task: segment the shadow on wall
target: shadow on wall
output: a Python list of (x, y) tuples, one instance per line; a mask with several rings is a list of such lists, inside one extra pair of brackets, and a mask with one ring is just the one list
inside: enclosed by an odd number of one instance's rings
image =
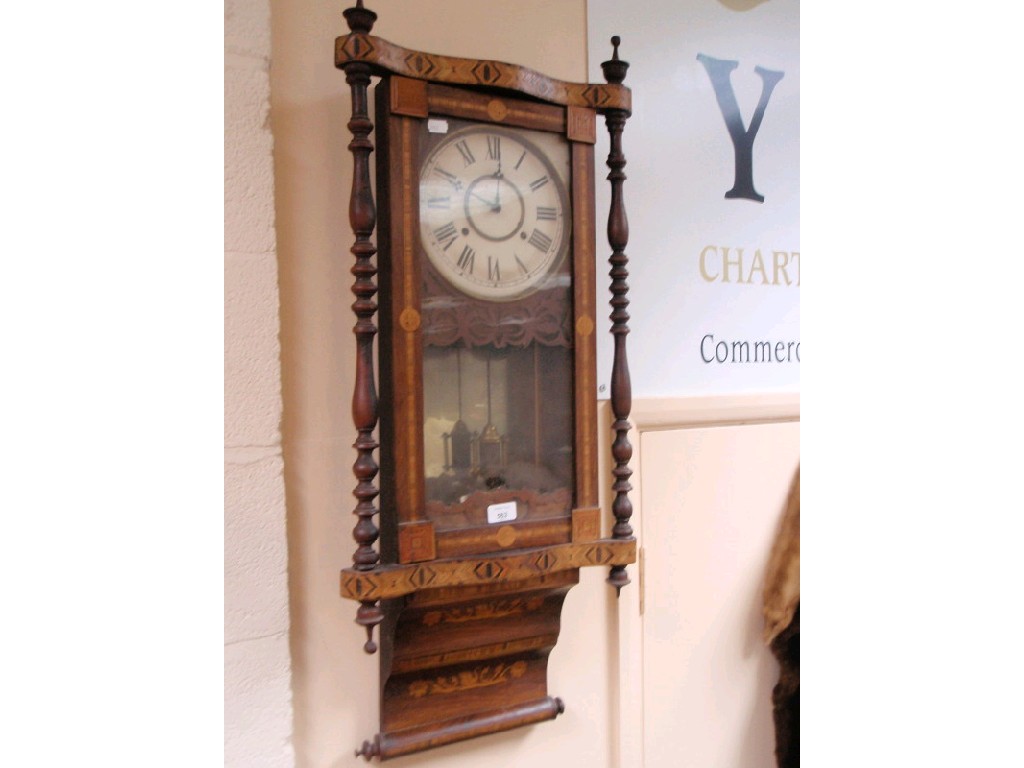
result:
[(769, 0), (718, 0), (722, 5), (730, 10), (740, 12), (746, 12)]

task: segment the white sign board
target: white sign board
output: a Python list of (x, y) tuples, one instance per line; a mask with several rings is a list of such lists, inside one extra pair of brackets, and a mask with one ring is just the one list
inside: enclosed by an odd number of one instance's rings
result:
[[(623, 133), (623, 151), (627, 160), (624, 197), (630, 232), (628, 246), (630, 332), (627, 343), (634, 398), (772, 391), (799, 391), (800, 350), (799, 303), (800, 273), (799, 216), (799, 0), (656, 0), (631, 5), (611, 0), (588, 0), (589, 78), (603, 83), (600, 62), (611, 57), (610, 37), (621, 36), (620, 57), (631, 64), (624, 84), (631, 88), (633, 111)], [(609, 333), (599, 335), (599, 396), (608, 398), (613, 346)], [(597, 207), (601, 222), (606, 217), (611, 193), (606, 182), (597, 184)], [(608, 138), (599, 118), (598, 180), (608, 152)], [(611, 253), (599, 228), (598, 261)], [(599, 289), (598, 306), (611, 295)]]

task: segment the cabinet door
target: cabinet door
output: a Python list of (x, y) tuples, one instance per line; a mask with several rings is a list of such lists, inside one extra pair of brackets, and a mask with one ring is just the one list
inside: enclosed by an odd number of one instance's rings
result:
[(799, 422), (773, 424), (691, 428), (644, 432), (641, 436), (645, 604), (643, 626), (644, 767), (654, 768), (775, 768), (771, 691), (778, 678), (778, 664), (762, 640), (762, 593), (766, 563), (799, 461)]

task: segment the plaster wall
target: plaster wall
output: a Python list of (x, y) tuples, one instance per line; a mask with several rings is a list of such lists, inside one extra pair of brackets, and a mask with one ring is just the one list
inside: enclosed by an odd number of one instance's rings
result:
[(266, 0), (227, 0), (225, 7), (225, 451), (225, 765), (231, 768), (282, 768), (293, 765), (291, 704), (284, 481), (280, 426), (281, 413), (277, 259), (274, 226), (273, 143), (269, 122), (270, 9)]

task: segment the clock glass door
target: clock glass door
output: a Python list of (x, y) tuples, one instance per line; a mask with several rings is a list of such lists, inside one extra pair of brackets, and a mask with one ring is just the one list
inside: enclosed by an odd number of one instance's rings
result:
[(568, 143), (559, 134), (499, 127), (446, 118), (427, 120), (421, 137), (420, 196), (420, 264), (423, 318), (423, 431), (426, 514), (440, 532), (504, 523), (526, 523), (569, 517), (573, 504), (573, 428), (571, 232)]

